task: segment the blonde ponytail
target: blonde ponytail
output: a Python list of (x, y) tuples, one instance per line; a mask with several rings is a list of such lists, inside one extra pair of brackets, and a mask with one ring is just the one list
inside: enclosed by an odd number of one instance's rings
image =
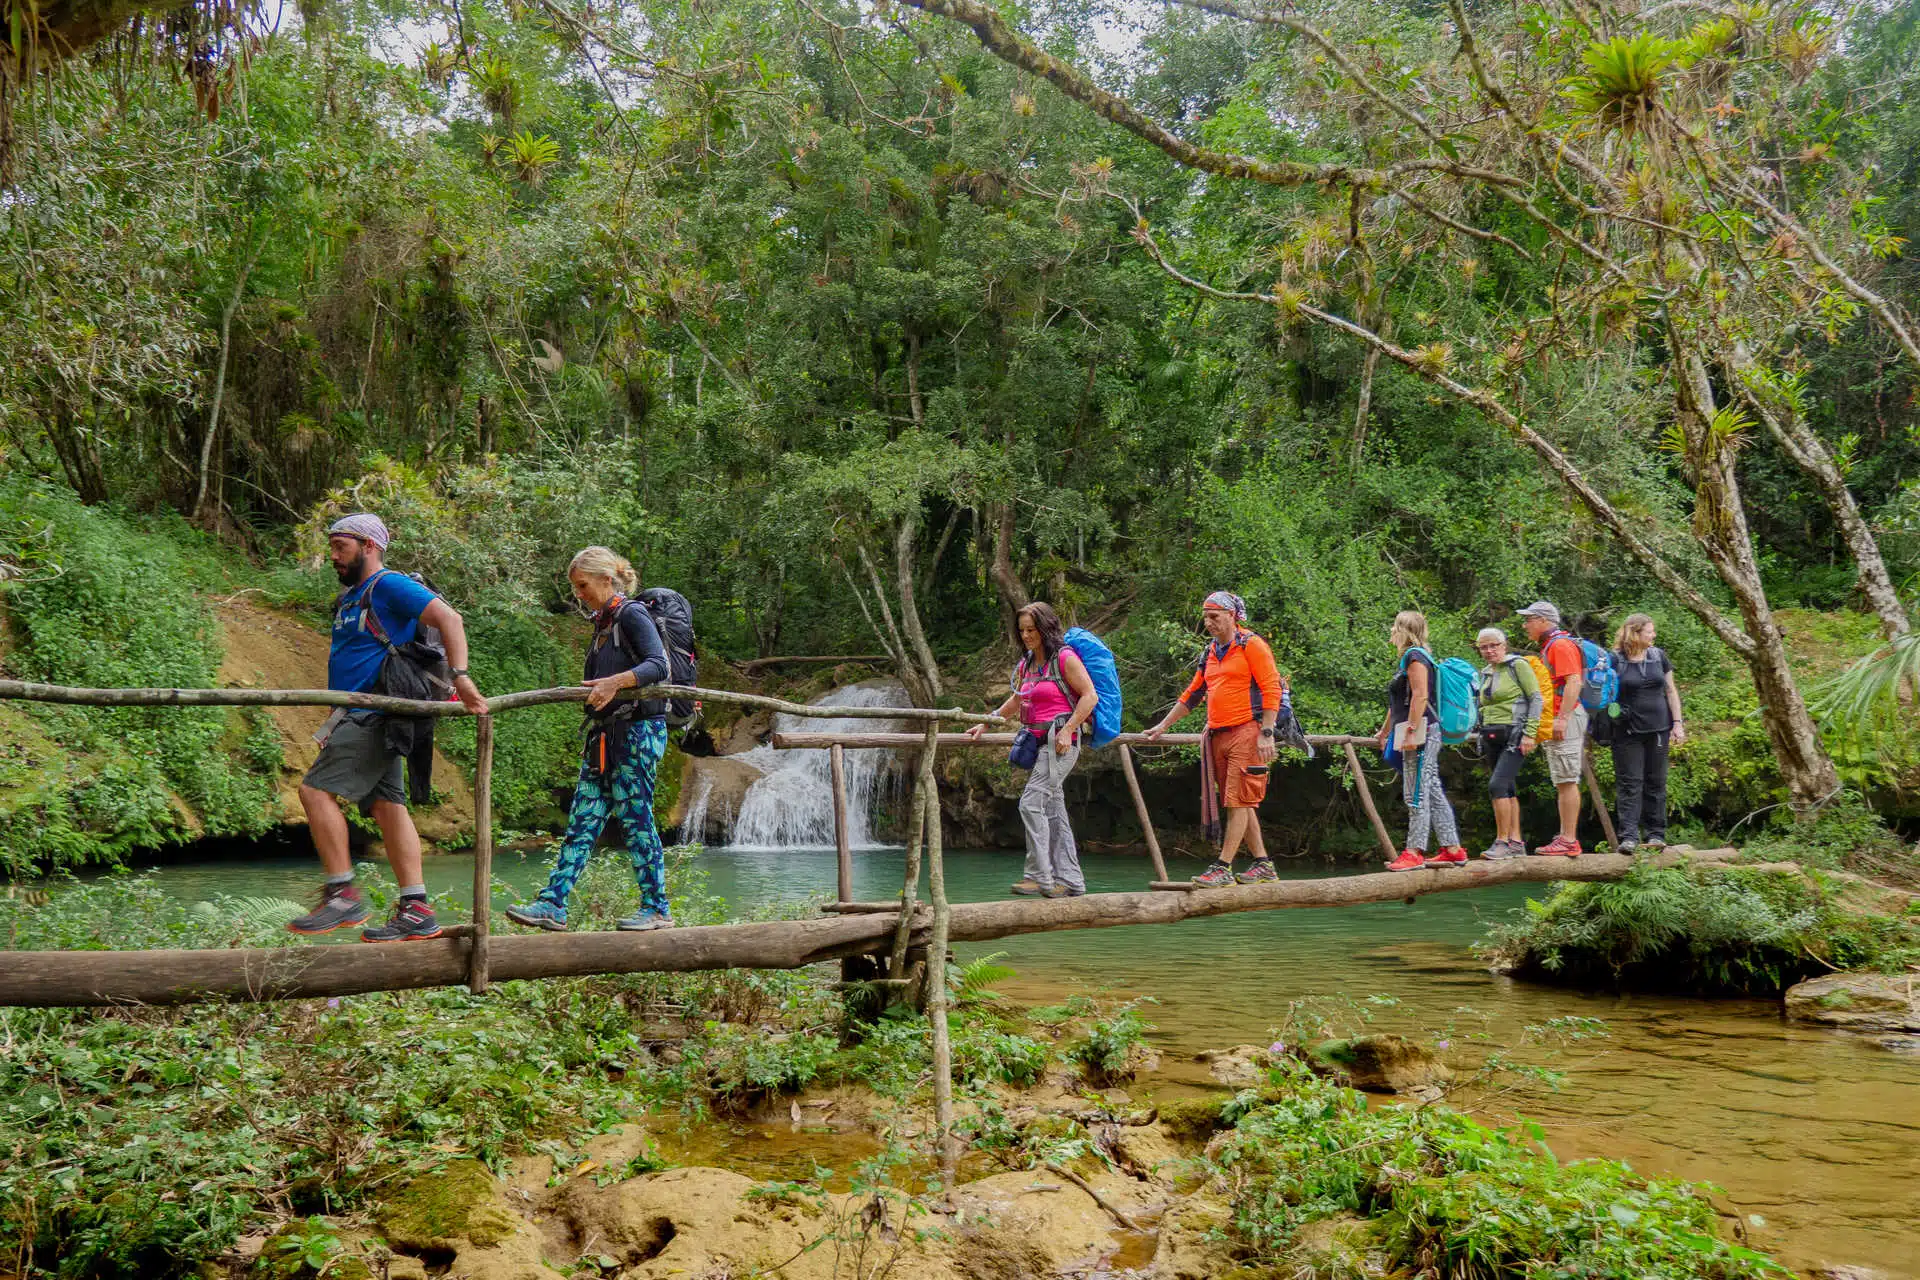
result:
[(638, 577), (630, 562), (607, 547), (594, 545), (581, 549), (571, 560), (568, 570), (569, 575), (577, 571), (587, 575), (608, 579), (619, 594), (631, 596), (638, 588)]

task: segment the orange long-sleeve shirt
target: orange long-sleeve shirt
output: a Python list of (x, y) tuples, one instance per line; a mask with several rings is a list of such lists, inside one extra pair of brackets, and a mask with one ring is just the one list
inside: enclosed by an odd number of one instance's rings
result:
[(1242, 725), (1256, 718), (1253, 692), (1257, 686), (1261, 708), (1277, 710), (1282, 706), (1284, 689), (1270, 646), (1254, 633), (1242, 631), (1240, 640), (1228, 646), (1224, 657), (1210, 640), (1203, 663), (1179, 701), (1191, 708), (1204, 690), (1209, 729), (1223, 729)]

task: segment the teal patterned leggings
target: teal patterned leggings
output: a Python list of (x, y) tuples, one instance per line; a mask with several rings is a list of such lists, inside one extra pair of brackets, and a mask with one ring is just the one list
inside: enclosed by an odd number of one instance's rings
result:
[(578, 875), (585, 866), (609, 817), (619, 816), (640, 889), (643, 909), (666, 915), (669, 910), (664, 867), (664, 850), (655, 825), (652, 803), (658, 767), (667, 743), (667, 726), (663, 720), (635, 720), (629, 728), (624, 759), (603, 778), (590, 774), (584, 762), (571, 805), (568, 829), (548, 883), (539, 897), (564, 909)]

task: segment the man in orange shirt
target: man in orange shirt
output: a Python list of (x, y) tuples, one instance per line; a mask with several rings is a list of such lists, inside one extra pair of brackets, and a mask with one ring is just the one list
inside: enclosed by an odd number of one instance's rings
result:
[[(1203, 789), (1203, 821), (1210, 838), (1219, 825), (1212, 808), (1215, 796), (1227, 812), (1220, 857), (1193, 882), (1208, 887), (1276, 880), (1277, 876), (1264, 846), (1256, 809), (1266, 793), (1270, 763), (1276, 755), (1275, 726), (1286, 694), (1269, 645), (1245, 627), (1246, 606), (1239, 596), (1221, 590), (1207, 597), (1201, 617), (1210, 642), (1196, 674), (1183, 695), (1162, 721), (1145, 732), (1148, 739), (1156, 739), (1191, 711), (1204, 693), (1208, 722), (1203, 748), (1203, 770), (1209, 784)], [(1235, 876), (1231, 867), (1243, 840), (1255, 859), (1248, 871)]]
[(1560, 829), (1553, 840), (1533, 850), (1536, 856), (1579, 857), (1583, 851), (1577, 835), (1581, 804), (1580, 787), (1589, 717), (1579, 698), (1584, 684), (1585, 659), (1579, 644), (1562, 627), (1560, 611), (1550, 602), (1541, 600), (1519, 611), (1526, 633), (1539, 647), (1540, 656), (1550, 672), (1552, 688), (1544, 692), (1555, 710), (1550, 740), (1544, 744), (1552, 782), (1556, 787)]

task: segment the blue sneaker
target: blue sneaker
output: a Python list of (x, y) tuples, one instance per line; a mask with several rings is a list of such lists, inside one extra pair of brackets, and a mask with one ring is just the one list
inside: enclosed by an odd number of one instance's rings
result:
[(563, 907), (557, 906), (543, 899), (538, 899), (531, 903), (511, 906), (506, 909), (505, 914), (513, 922), (527, 927), (559, 932), (567, 930), (567, 910)]
[(675, 923), (668, 914), (643, 909), (630, 916), (619, 920), (616, 927), (621, 931), (649, 931), (674, 927)]

